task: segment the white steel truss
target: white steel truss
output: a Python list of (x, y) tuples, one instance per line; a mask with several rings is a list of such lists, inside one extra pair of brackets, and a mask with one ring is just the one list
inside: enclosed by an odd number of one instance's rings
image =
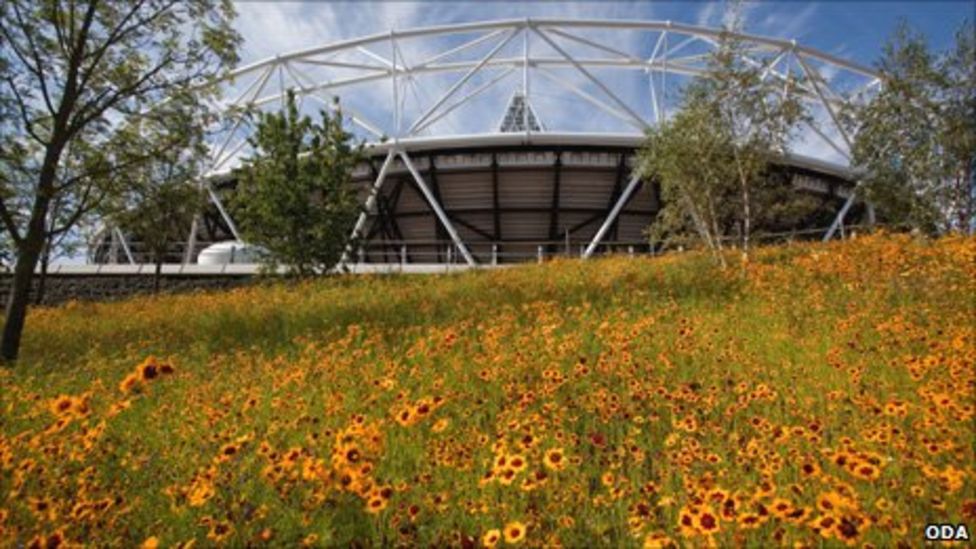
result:
[[(707, 74), (707, 57), (728, 36), (742, 43), (744, 61), (762, 70), (763, 76), (794, 86), (816, 117), (811, 134), (849, 163), (852, 137), (839, 118), (839, 110), (847, 103), (861, 101), (881, 84), (879, 75), (872, 69), (786, 39), (745, 34), (666, 21), (540, 19), (530, 18), (445, 25), (386, 32), (282, 54), (240, 67), (225, 77), (235, 99), (226, 104), (231, 128), (214, 145), (209, 178), (226, 174), (248, 149), (245, 110), (278, 109), (288, 92), (316, 100), (329, 110), (340, 110), (370, 146), (387, 152), (383, 166), (373, 184), (365, 206), (369, 210), (392, 162), (399, 156), (462, 257), (471, 265), (475, 261), (409, 157), (415, 143), (435, 137), (462, 134), (488, 136), (500, 133), (493, 123), (505, 107), (486, 114), (483, 101), (490, 101), (490, 92), (504, 84), (514, 86), (501, 94), (523, 93), (526, 104), (548, 94), (561, 93), (561, 99), (581, 102), (576, 108), (592, 106), (636, 135), (666, 119), (680, 79)], [(632, 177), (584, 254), (591, 255), (640, 182)], [(449, 131), (461, 113), (481, 113), (486, 127), (475, 131)], [(521, 124), (527, 141), (550, 132), (567, 132), (549, 116), (543, 132), (533, 131), (527, 119)], [(239, 241), (236, 227), (211, 186), (203, 184), (226, 224)], [(624, 89), (616, 83), (618, 75), (635, 75), (646, 80), (645, 84)], [(854, 200), (853, 194), (840, 212), (828, 237), (837, 229)], [(359, 235), (367, 219), (364, 213), (358, 220), (353, 235)], [(380, 98), (372, 101), (357, 101), (359, 95)], [(421, 61), (408, 63), (407, 51)], [(521, 78), (505, 78), (518, 70)], [(194, 223), (190, 246), (197, 236)], [(605, 134), (594, 127), (593, 135)]]

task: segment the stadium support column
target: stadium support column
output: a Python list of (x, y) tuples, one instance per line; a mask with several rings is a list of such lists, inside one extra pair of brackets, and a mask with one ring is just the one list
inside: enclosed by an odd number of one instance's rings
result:
[(118, 236), (120, 245), (125, 253), (130, 265), (131, 264), (134, 265), (135, 263), (134, 258), (129, 247), (125, 236), (118, 227), (114, 227), (113, 229)]
[[(235, 224), (230, 216), (224, 207), (222, 202), (214, 190), (209, 181), (201, 181), (200, 188), (206, 191), (211, 203), (216, 207), (220, 215), (237, 243), (243, 242)], [(186, 249), (184, 253), (183, 264), (188, 264), (192, 261), (197, 242), (200, 215), (198, 214), (192, 221)]]
[(452, 223), (445, 213), (422, 177), (416, 169), (407, 153), (401, 150), (399, 154), (424, 196), (430, 206), (442, 224), (468, 265), (475, 266), (476, 262), (464, 243), (460, 238)]
[(851, 192), (851, 193), (825, 234), (822, 240), (825, 242), (831, 240), (838, 229), (842, 227), (844, 219), (849, 210), (852, 206), (855, 200), (857, 192), (862, 183), (859, 180)]
[[(560, 197), (561, 169), (562, 165), (561, 156), (561, 152), (556, 152), (554, 164), (554, 175), (550, 214), (549, 238), (550, 242), (557, 240), (559, 235), (559, 219)], [(550, 243), (550, 252), (555, 252), (556, 245)]]
[[(621, 152), (618, 162), (617, 171), (615, 177), (615, 181), (610, 202), (608, 204), (608, 212), (611, 210), (621, 191), (623, 186), (623, 182), (626, 174), (627, 155)], [(610, 232), (612, 233), (611, 240), (616, 240), (617, 238), (619, 222), (616, 219), (611, 226)]]
[[(350, 243), (360, 236), (364, 227), (369, 214), (372, 210), (376, 201), (377, 195), (385, 180), (389, 168), (395, 155), (395, 150), (391, 147), (382, 165), (378, 175), (371, 188), (364, 206), (364, 210), (360, 214), (350, 236)], [(351, 245), (347, 245), (340, 263), (344, 264), (348, 262)]]
[(499, 187), (498, 169), (499, 167), (497, 158), (497, 154), (493, 153), (491, 162), (492, 180), (492, 189), (493, 207), (492, 211), (493, 217), (493, 240), (498, 241), (502, 238), (500, 218)]
[(621, 211), (632, 195), (640, 183), (640, 174), (635, 171), (626, 187), (609, 214), (585, 250), (583, 254), (584, 259), (591, 257), (591, 256), (619, 215)]
[(194, 249), (196, 245), (199, 215), (196, 215), (192, 220), (190, 230), (184, 254), (183, 263), (184, 265), (189, 264), (192, 259)]
[[(437, 202), (441, 204), (442, 200), (437, 174), (435, 154), (432, 153), (428, 155), (428, 175), (431, 189), (434, 197)], [(437, 262), (441, 261), (441, 254), (440, 243), (444, 238), (445, 234), (442, 225), (435, 220), (434, 228), (435, 232), (436, 248), (436, 252)]]

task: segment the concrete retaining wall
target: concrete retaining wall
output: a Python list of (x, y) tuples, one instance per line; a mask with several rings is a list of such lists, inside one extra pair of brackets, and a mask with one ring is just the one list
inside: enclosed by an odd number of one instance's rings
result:
[[(152, 293), (154, 265), (53, 265), (48, 273), (43, 305), (56, 305), (71, 300), (106, 301), (122, 299), (137, 295)], [(163, 265), (159, 292), (175, 293), (199, 289), (227, 289), (251, 283), (256, 277), (258, 266), (250, 264), (208, 265)], [(349, 266), (348, 272), (355, 274), (441, 274), (465, 271), (471, 268), (465, 264), (356, 264)], [(11, 282), (11, 273), (0, 271), (0, 304), (5, 307)], [(36, 273), (33, 284), (31, 301), (33, 305), (39, 277)]]
[[(122, 299), (136, 295), (151, 294), (153, 289), (153, 277), (148, 275), (105, 274), (101, 275), (83, 274), (49, 274), (47, 278), (43, 305), (57, 305), (70, 300), (108, 301)], [(163, 274), (160, 281), (160, 292), (183, 292), (198, 289), (227, 289), (247, 284), (254, 280), (253, 275), (244, 275), (215, 274), (209, 275)], [(0, 303), (6, 306), (12, 279), (10, 274), (0, 274)], [(31, 294), (31, 303), (34, 303), (39, 276), (35, 276)]]

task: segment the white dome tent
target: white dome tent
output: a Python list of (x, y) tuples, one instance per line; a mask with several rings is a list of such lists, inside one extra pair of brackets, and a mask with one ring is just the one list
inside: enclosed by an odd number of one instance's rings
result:
[(203, 249), (199, 254), (196, 262), (201, 265), (253, 264), (257, 263), (260, 258), (261, 248), (256, 246), (251, 245), (236, 241), (226, 241), (213, 244)]

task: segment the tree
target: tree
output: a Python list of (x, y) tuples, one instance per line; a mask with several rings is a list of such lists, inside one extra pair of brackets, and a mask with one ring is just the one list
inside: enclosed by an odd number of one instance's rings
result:
[[(797, 93), (797, 83), (790, 81), (783, 86), (763, 77), (764, 67), (746, 64), (741, 44), (731, 32), (721, 35), (717, 49), (710, 55), (706, 74), (693, 80), (685, 89), (681, 109), (671, 120), (651, 129), (639, 154), (641, 172), (647, 177), (656, 179), (661, 185), (663, 206), (657, 222), (651, 229), (652, 239), (668, 233), (694, 233), (724, 266), (723, 241), (736, 234), (744, 252), (748, 251), (752, 234), (761, 222), (781, 214), (781, 199), (795, 200), (783, 194), (784, 182), (771, 169), (785, 151), (796, 127), (807, 115)], [(727, 31), (738, 31), (739, 25), (734, 11)]]
[(714, 132), (715, 118), (708, 106), (695, 95), (685, 101), (682, 109), (674, 118), (648, 131), (647, 137), (639, 153), (639, 167), (644, 177), (655, 179), (660, 184), (662, 205), (654, 224), (649, 229), (653, 241), (663, 240), (667, 235), (676, 235), (680, 238), (690, 234), (696, 234), (718, 261), (724, 265), (722, 240), (726, 233), (727, 220), (734, 214), (731, 210), (735, 194), (732, 183), (730, 145), (724, 135)]
[[(17, 257), (0, 348), (0, 359), (13, 362), (18, 355), (32, 277), (47, 238), (70, 231), (83, 216), (97, 208), (104, 198), (117, 191), (118, 175), (173, 145), (173, 141), (126, 143), (134, 135), (121, 133), (126, 121), (139, 117), (179, 93), (202, 100), (214, 92), (213, 79), (236, 62), (239, 37), (229, 25), (234, 14), (230, 0), (81, 0), (51, 1), (8, 0), (0, 4), (0, 109), (0, 161), (20, 176), (16, 181), (4, 180), (0, 193), (0, 220), (13, 242)], [(72, 196), (61, 224), (51, 227), (49, 211), (57, 196)], [(57, 173), (70, 155), (77, 169), (68, 177), (60, 180)], [(137, 156), (116, 154), (120, 148), (142, 151)], [(29, 145), (37, 153), (18, 157)]]
[(293, 93), (288, 93), (286, 110), (272, 114), (260, 113), (251, 142), (256, 154), (245, 161), (238, 173), (238, 185), (232, 205), (244, 239), (262, 248), (262, 262), (267, 270), (275, 271), (280, 264), (287, 267), (289, 274), (305, 277), (318, 273), (325, 273), (339, 263), (360, 210), (351, 181), (351, 171), (362, 159), (361, 145), (354, 148), (351, 135), (344, 130), (341, 112), (332, 117), (321, 110), (321, 123), (315, 123), (309, 116), (300, 116)]
[(66, 197), (58, 196), (51, 204), (47, 229), (47, 236), (40, 257), (40, 267), (34, 301), (35, 305), (42, 305), (45, 295), (48, 269), (51, 262), (62, 256), (69, 256), (77, 252), (83, 246), (83, 240), (77, 231), (71, 230), (56, 234), (52, 232), (54, 228), (64, 223), (64, 214), (71, 211), (71, 207), (66, 207), (63, 202)]
[[(39, 258), (40, 268), (37, 274), (37, 280), (34, 304), (38, 305), (42, 304), (45, 296), (48, 269), (51, 262), (62, 256), (75, 254), (84, 244), (84, 239), (77, 229), (86, 222), (93, 222), (93, 212), (89, 212), (77, 219), (72, 228), (66, 231), (58, 232), (54, 229), (60, 226), (64, 226), (68, 220), (68, 216), (74, 215), (79, 199), (85, 200), (73, 192), (59, 194), (53, 198), (49, 207), (44, 244)], [(58, 170), (57, 181), (61, 182), (70, 180), (80, 168), (77, 157), (71, 154), (70, 147), (65, 152), (64, 158)], [(25, 178), (29, 182), (31, 178), (29, 172)]]
[(846, 119), (856, 133), (852, 159), (865, 173), (862, 183), (866, 199), (876, 204), (887, 219), (929, 232), (969, 229), (973, 219), (974, 206), (970, 188), (976, 151), (976, 51), (970, 22), (964, 22), (957, 33), (954, 48), (940, 54), (931, 52), (924, 37), (902, 22), (885, 45), (878, 67), (881, 77), (881, 90), (864, 105), (854, 105), (846, 112)]
[[(175, 144), (152, 158), (136, 164), (122, 176), (124, 192), (107, 201), (103, 209), (106, 218), (140, 245), (155, 267), (153, 285), (154, 294), (159, 292), (161, 268), (173, 242), (181, 240), (194, 219), (205, 206), (206, 198), (199, 183), (208, 155), (205, 138), (207, 111), (189, 97), (176, 97), (151, 115), (131, 121), (123, 131), (139, 137), (125, 140), (130, 143), (140, 143), (145, 140), (170, 139)], [(125, 150), (124, 155), (140, 155), (139, 151)]]
[(153, 291), (158, 294), (160, 283), (161, 267), (172, 243), (179, 240), (207, 201), (200, 187), (193, 180), (174, 173), (170, 175), (163, 174), (161, 181), (148, 178), (137, 189), (138, 198), (133, 207), (116, 214), (115, 218), (118, 227), (136, 242), (140, 243), (154, 265)]

